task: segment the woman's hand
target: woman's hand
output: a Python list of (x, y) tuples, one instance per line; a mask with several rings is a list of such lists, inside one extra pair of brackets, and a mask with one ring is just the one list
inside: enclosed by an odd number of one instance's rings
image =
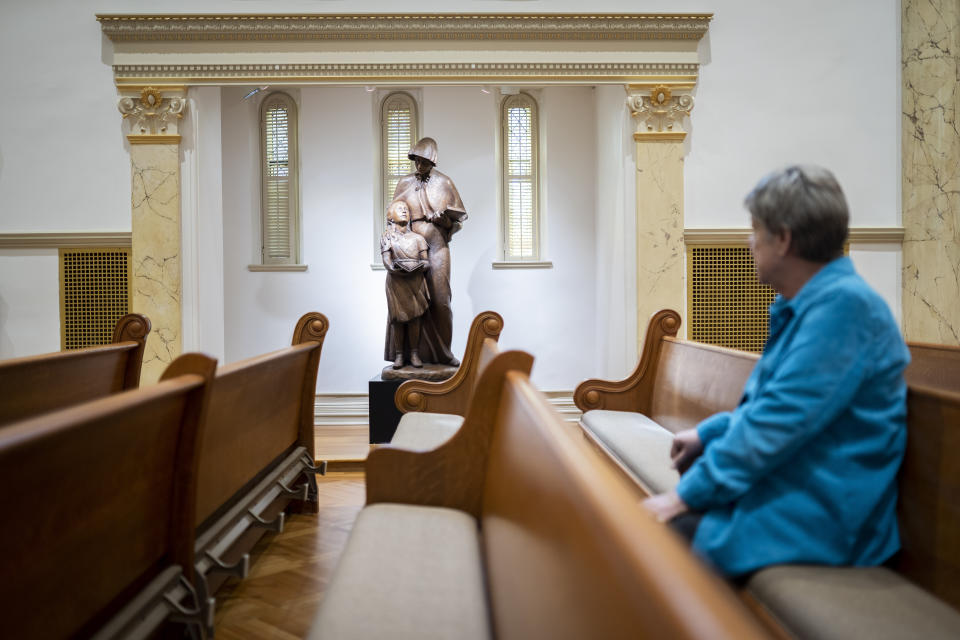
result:
[(696, 429), (688, 429), (675, 434), (672, 444), (670, 453), (673, 467), (680, 473), (684, 473), (703, 452), (704, 447), (699, 434)]
[(666, 522), (679, 515), (689, 510), (687, 505), (679, 496), (675, 490), (665, 493), (653, 496), (646, 499), (641, 504), (656, 517), (659, 522)]

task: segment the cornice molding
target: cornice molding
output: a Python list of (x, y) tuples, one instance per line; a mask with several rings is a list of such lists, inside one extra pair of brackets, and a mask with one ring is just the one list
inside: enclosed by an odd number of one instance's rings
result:
[(191, 41), (380, 40), (567, 40), (590, 41), (630, 40), (699, 40), (707, 31), (712, 14), (368, 14), (296, 14), (261, 15), (169, 14), (163, 15), (97, 14), (103, 32), (112, 42), (151, 41)]
[[(686, 228), (684, 232), (684, 241), (687, 246), (710, 245), (747, 245), (752, 232), (751, 228)], [(849, 231), (848, 239), (850, 243), (862, 244), (879, 243), (899, 244), (903, 242), (904, 232), (903, 227), (851, 227)]]
[(147, 84), (212, 85), (235, 84), (304, 84), (327, 83), (350, 84), (376, 84), (386, 82), (398, 84), (450, 83), (518, 82), (559, 83), (589, 82), (621, 84), (643, 82), (651, 87), (666, 82), (677, 86), (692, 87), (696, 80), (700, 65), (691, 63), (621, 63), (599, 62), (565, 63), (476, 63), (295, 64), (208, 64), (172, 65), (113, 65), (116, 86), (123, 91), (137, 90)]
[(26, 233), (0, 233), (0, 248), (7, 249), (62, 248), (91, 247), (131, 247), (131, 232), (28, 232)]

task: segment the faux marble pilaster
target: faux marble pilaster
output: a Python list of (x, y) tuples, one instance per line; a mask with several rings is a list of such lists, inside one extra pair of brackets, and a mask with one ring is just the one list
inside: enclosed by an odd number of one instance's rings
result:
[(683, 140), (646, 139), (638, 133), (636, 145), (637, 173), (636, 179), (637, 217), (637, 273), (638, 344), (643, 345), (643, 338), (650, 316), (657, 311), (668, 308), (683, 312), (685, 299), (683, 281)]
[(179, 144), (131, 144), (132, 190), (132, 251), (133, 273), (133, 310), (149, 316), (153, 328), (147, 339), (140, 384), (151, 384), (157, 381), (164, 370), (182, 351), (179, 154)]
[(902, 146), (904, 244), (903, 249), (903, 329), (908, 340), (960, 345), (960, 129), (956, 118), (960, 97), (960, 7), (955, 0), (902, 0), (902, 73), (903, 93)]

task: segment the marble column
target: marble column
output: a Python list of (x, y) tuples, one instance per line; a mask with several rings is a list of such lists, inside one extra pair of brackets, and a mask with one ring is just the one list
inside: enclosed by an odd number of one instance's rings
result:
[(907, 340), (960, 345), (960, 131), (956, 114), (960, 101), (960, 6), (955, 0), (902, 0), (902, 214), (904, 231), (903, 258), (903, 328)]
[(131, 132), (127, 137), (130, 144), (131, 163), (132, 251), (133, 278), (132, 311), (145, 314), (152, 322), (152, 330), (148, 337), (143, 362), (141, 385), (155, 383), (166, 368), (182, 351), (182, 286), (179, 137), (176, 126), (183, 113), (184, 101), (182, 94), (167, 98), (159, 91), (149, 87), (143, 89), (139, 98), (122, 97), (118, 106), (125, 119), (131, 120)]
[(682, 126), (683, 118), (688, 117), (693, 105), (693, 98), (685, 92), (693, 87), (658, 85), (650, 88), (629, 87), (627, 102), (635, 119), (636, 191), (638, 345), (642, 345), (649, 317), (660, 309), (671, 308), (683, 314), (685, 303), (684, 270), (683, 164), (685, 131)]

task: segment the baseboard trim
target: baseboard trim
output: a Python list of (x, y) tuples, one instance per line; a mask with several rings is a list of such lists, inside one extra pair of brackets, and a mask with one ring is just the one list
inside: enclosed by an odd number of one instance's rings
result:
[[(353, 427), (367, 429), (369, 425), (369, 415), (368, 394), (362, 393), (354, 394), (317, 394), (315, 399), (314, 418), (315, 427), (319, 430), (329, 427), (336, 427), (347, 428)], [(573, 391), (549, 391), (544, 393), (552, 407), (559, 412), (565, 421), (578, 422), (581, 412), (573, 404)]]

